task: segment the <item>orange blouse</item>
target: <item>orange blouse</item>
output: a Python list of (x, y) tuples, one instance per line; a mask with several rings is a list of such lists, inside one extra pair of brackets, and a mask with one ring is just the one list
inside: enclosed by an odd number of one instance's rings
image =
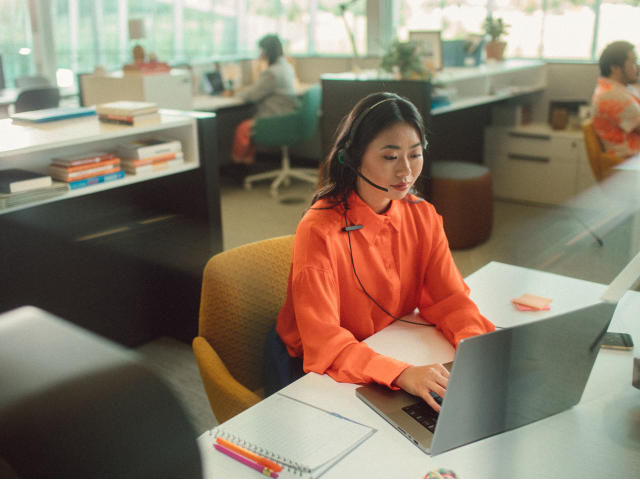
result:
[[(278, 316), (277, 331), (293, 357), (303, 357), (305, 372), (327, 373), (337, 381), (353, 383), (375, 382), (395, 388), (391, 383), (409, 364), (375, 353), (363, 340), (395, 321), (379, 309), (363, 291), (355, 276), (350, 254), (349, 235), (341, 230), (345, 225), (343, 205), (327, 209), (332, 204), (321, 199), (302, 219), (296, 232), (286, 300)], [(469, 289), (463, 280), (452, 258), (442, 225), (442, 219), (428, 202), (393, 201), (387, 213), (378, 216), (355, 192), (349, 197), (349, 225), (360, 224), (365, 228), (350, 232), (355, 270), (366, 290), (385, 310), (400, 318), (418, 309), (423, 318), (436, 325), (453, 345), (457, 345), (461, 339), (495, 330), (494, 325), (482, 316), (477, 307), (469, 298)]]

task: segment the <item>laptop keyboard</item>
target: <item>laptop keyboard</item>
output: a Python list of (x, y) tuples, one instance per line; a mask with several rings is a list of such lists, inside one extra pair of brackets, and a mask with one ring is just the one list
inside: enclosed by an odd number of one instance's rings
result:
[[(423, 426), (433, 433), (435, 429), (438, 417), (438, 413), (424, 401), (417, 402), (419, 403), (403, 407), (403, 410)], [(432, 397), (441, 405), (442, 403), (442, 398), (435, 393), (431, 392)]]

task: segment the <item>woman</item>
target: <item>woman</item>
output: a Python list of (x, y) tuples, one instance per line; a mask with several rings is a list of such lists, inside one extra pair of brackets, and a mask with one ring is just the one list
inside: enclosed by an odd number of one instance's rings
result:
[(393, 94), (379, 93), (370, 95), (359, 102), (340, 126), (335, 144), (325, 166), (322, 182), (296, 232), (286, 300), (277, 320), (275, 342), (283, 342), (294, 366), (302, 358), (304, 372), (327, 373), (337, 381), (356, 383), (375, 382), (421, 396), (438, 412), (440, 408), (429, 392), (444, 396), (450, 373), (441, 365), (414, 366), (376, 353), (362, 342), (368, 337), (418, 308), (423, 318), (440, 330), (455, 347), (463, 338), (494, 330), (494, 326), (480, 314), (477, 307), (469, 298), (469, 291), (453, 261), (439, 216), (431, 204), (419, 198), (412, 189), (423, 168), (423, 154), (426, 147), (425, 128), (420, 114), (410, 102)]
[[(295, 82), (295, 73), (292, 66), (283, 56), (283, 47), (277, 35), (268, 35), (259, 40), (260, 59), (268, 62), (268, 67), (260, 74), (256, 83), (247, 89), (237, 92), (237, 96), (255, 104), (257, 109), (254, 118), (277, 116), (295, 111), (299, 106), (299, 101), (296, 95)], [(232, 153), (232, 158), (235, 163), (249, 164), (254, 162), (256, 147), (251, 142), (253, 119), (249, 119), (240, 123), (236, 129)]]

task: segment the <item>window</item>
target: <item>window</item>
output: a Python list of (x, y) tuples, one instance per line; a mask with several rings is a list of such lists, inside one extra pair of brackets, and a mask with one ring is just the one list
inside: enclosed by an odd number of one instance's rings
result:
[(350, 3), (340, 0), (319, 0), (316, 14), (314, 37), (315, 50), (317, 54), (337, 55), (353, 55), (353, 49), (347, 28), (347, 24), (353, 34), (357, 51), (360, 56), (366, 54), (366, 0), (359, 0), (347, 6), (343, 16), (340, 5)]
[(599, 10), (599, 19), (598, 32), (596, 44), (596, 54), (602, 51), (607, 44), (617, 40), (626, 40), (630, 42), (640, 49), (640, 0), (634, 0), (624, 1), (616, 0), (603, 0)]
[(0, 4), (0, 54), (2, 58), (5, 87), (10, 88), (15, 87), (15, 78), (26, 76), (32, 76), (36, 74), (30, 20), (27, 4), (24, 0), (2, 0)]
[(441, 30), (443, 39), (463, 38), (467, 33), (482, 33), (482, 25), (490, 4), (494, 18), (501, 18), (511, 27), (503, 38), (507, 43), (506, 57), (515, 57), (578, 60), (596, 60), (604, 46), (612, 41), (624, 39), (640, 46), (640, 15), (639, 0), (447, 0), (401, 0), (401, 13), (399, 32), (401, 38), (407, 38), (409, 30)]

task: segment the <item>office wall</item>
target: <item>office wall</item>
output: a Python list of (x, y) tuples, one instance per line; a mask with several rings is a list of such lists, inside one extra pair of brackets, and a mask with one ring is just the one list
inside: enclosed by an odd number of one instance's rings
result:
[(548, 118), (548, 109), (550, 101), (584, 101), (590, 104), (593, 93), (600, 73), (599, 66), (595, 63), (549, 63), (547, 66), (547, 88), (540, 98), (542, 115), (541, 121)]

